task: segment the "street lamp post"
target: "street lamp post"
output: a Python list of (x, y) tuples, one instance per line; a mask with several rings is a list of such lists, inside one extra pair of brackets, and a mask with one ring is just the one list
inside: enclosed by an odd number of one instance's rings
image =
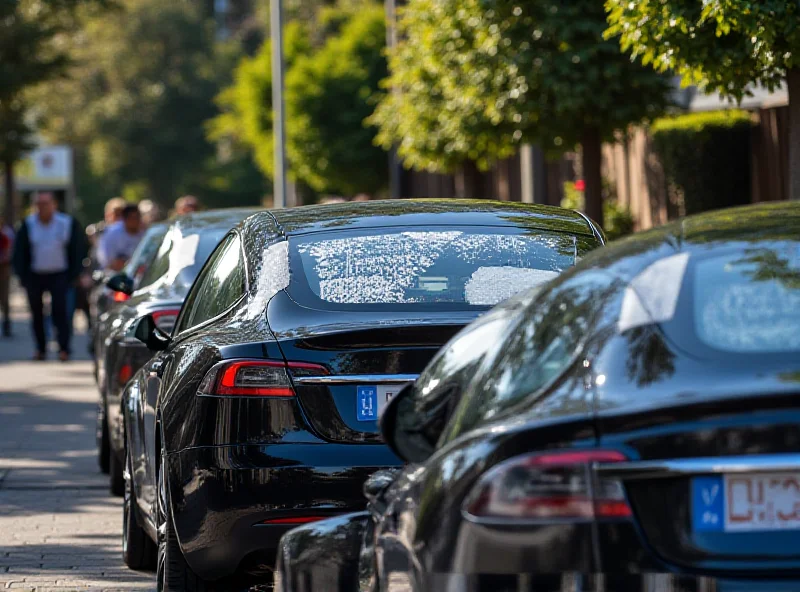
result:
[(282, 208), (287, 206), (286, 177), (285, 139), (284, 94), (283, 28), (282, 23), (282, 0), (271, 0), (271, 6), (272, 80), (273, 118), (274, 157), (273, 204), (275, 208)]

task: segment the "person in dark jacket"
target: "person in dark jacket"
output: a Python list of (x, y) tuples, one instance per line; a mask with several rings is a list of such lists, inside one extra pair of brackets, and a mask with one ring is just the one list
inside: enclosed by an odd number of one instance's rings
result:
[(13, 257), (14, 269), (27, 293), (33, 320), (33, 330), (37, 348), (34, 359), (43, 360), (46, 356), (46, 340), (44, 323), (43, 294), (49, 292), (51, 299), (51, 315), (57, 333), (60, 360), (69, 360), (72, 329), (68, 309), (68, 296), (82, 270), (87, 250), (83, 229), (73, 217), (57, 211), (55, 195), (49, 192), (43, 192), (36, 195), (34, 203), (36, 212), (25, 218), (17, 233)]

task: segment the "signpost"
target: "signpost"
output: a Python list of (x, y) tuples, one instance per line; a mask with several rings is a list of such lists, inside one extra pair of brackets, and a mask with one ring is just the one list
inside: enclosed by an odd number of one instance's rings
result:
[(285, 144), (284, 88), (283, 38), (282, 15), (282, 0), (271, 0), (271, 19), (270, 28), (272, 47), (272, 83), (274, 154), (273, 207), (278, 208), (287, 207)]
[[(74, 156), (72, 148), (64, 145), (55, 146), (41, 146), (28, 153), (14, 166), (14, 184), (16, 193), (28, 193), (38, 191), (64, 192), (63, 210), (70, 212), (75, 210)], [(5, 196), (6, 203), (15, 196)], [(0, 183), (0, 187), (4, 187), (4, 183)]]

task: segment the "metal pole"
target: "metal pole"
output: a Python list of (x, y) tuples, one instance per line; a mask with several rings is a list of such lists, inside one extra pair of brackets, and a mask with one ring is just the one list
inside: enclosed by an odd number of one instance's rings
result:
[[(403, 183), (405, 172), (401, 161), (397, 154), (396, 148), (392, 148), (388, 154), (389, 163), (390, 197), (394, 199), (406, 197)], [(386, 38), (387, 48), (394, 48), (397, 44), (397, 4), (403, 5), (403, 0), (385, 0), (384, 3), (387, 25)]]
[(271, 21), (270, 26), (272, 49), (272, 89), (273, 111), (274, 161), (273, 197), (275, 208), (282, 208), (287, 205), (286, 186), (285, 131), (284, 108), (284, 75), (282, 11), (282, 0), (271, 0)]

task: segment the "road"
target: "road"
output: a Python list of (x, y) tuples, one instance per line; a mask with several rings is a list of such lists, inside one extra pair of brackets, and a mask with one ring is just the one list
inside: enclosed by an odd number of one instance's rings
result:
[(48, 591), (103, 590), (155, 590), (154, 573), (130, 571), (121, 561), (121, 498), (110, 497), (107, 477), (100, 474), (96, 460), (94, 426), (97, 395), (86, 350), (86, 333), (79, 330), (74, 343), (75, 360), (65, 364), (55, 360), (43, 362), (28, 362), (34, 351), (24, 304), (18, 292), (14, 298), (14, 339), (0, 339), (0, 589)]

